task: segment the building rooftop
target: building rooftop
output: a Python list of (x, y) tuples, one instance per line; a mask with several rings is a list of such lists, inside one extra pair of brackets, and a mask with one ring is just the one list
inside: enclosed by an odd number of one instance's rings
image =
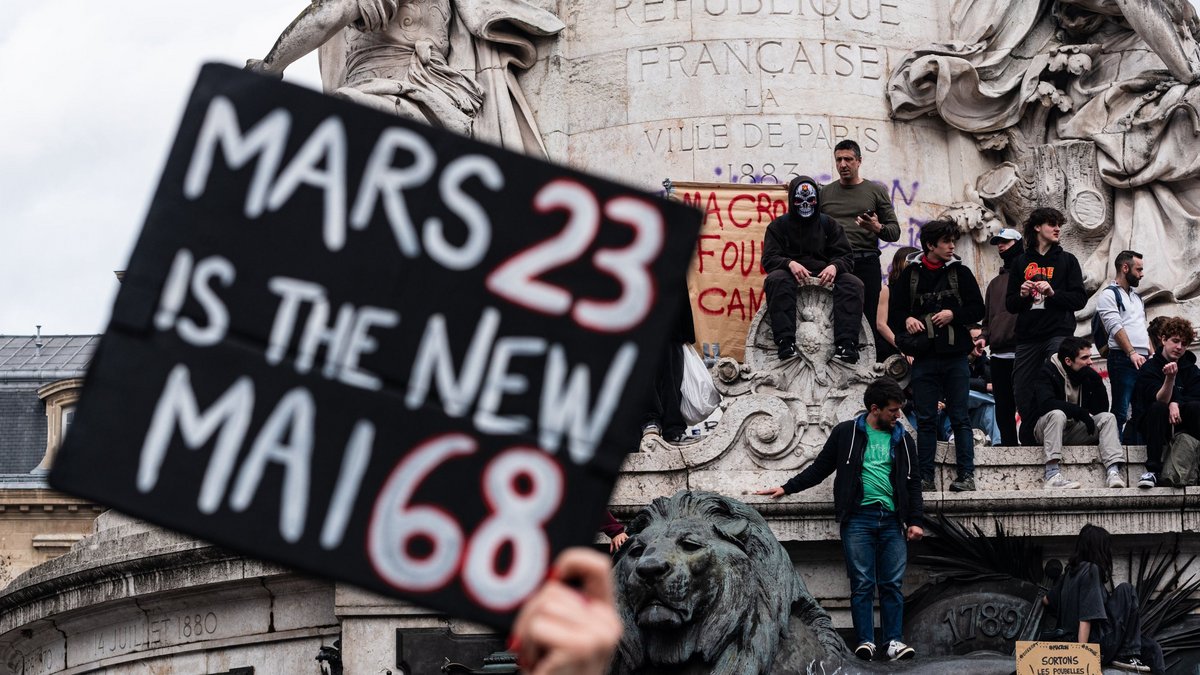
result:
[(16, 336), (0, 335), (0, 380), (28, 379), (43, 380), (54, 380), (83, 376), (93, 356), (100, 339), (99, 335), (74, 335)]

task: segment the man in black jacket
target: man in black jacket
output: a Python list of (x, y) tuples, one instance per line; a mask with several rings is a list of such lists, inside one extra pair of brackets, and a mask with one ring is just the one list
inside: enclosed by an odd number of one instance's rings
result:
[(1200, 372), (1195, 354), (1187, 350), (1196, 335), (1189, 321), (1178, 317), (1170, 317), (1162, 322), (1157, 331), (1157, 335), (1162, 344), (1157, 353), (1140, 368), (1134, 387), (1132, 424), (1141, 431), (1146, 442), (1146, 472), (1140, 478), (1138, 486), (1146, 488), (1155, 487), (1163, 466), (1162, 459), (1163, 448), (1175, 432), (1182, 432), (1200, 438)]
[(903, 598), (901, 583), (906, 565), (906, 541), (917, 541), (923, 537), (923, 502), (919, 478), (914, 465), (914, 442), (898, 423), (904, 395), (896, 381), (884, 376), (869, 384), (864, 393), (865, 413), (835, 426), (818, 456), (809, 467), (783, 485), (755, 492), (777, 498), (816, 486), (836, 471), (833, 488), (835, 516), (839, 524), (851, 587), (851, 617), (859, 643), (854, 653), (867, 661), (875, 657), (873, 600), (878, 588), (882, 639), (887, 643), (885, 654), (891, 660), (912, 658), (914, 650), (902, 642)]
[(820, 213), (818, 184), (808, 176), (800, 176), (790, 181), (788, 191), (790, 203), (788, 213), (772, 221), (767, 228), (763, 246), (763, 266), (767, 273), (764, 289), (773, 334), (780, 361), (795, 356), (796, 298), (798, 285), (810, 278), (818, 280), (821, 285), (833, 287), (834, 358), (852, 364), (858, 361), (858, 339), (862, 323), (863, 283), (850, 273), (853, 268), (850, 245), (841, 226), (829, 216)]
[(1101, 459), (1107, 471), (1106, 485), (1111, 488), (1124, 488), (1126, 484), (1120, 472), (1124, 456), (1115, 415), (1108, 411), (1109, 401), (1102, 378), (1092, 367), (1092, 345), (1087, 339), (1072, 336), (1063, 340), (1056, 354), (1045, 361), (1033, 382), (1032, 403), (1036, 421), (1034, 429), (1035, 439), (1043, 444), (1045, 459), (1044, 489), (1074, 489), (1082, 486), (1079, 482), (1069, 479), (1059, 471), (1063, 445), (1098, 445)]
[(1024, 226), (1025, 252), (1015, 260), (1008, 277), (1006, 304), (1008, 310), (1017, 315), (1016, 330), (1016, 345), (1013, 380), (1017, 409), (1023, 421), (1019, 434), (1022, 444), (1033, 444), (1033, 427), (1038, 419), (1032, 407), (1032, 382), (1044, 361), (1055, 355), (1062, 340), (1074, 334), (1076, 324), (1074, 312), (1084, 307), (1087, 299), (1081, 268), (1075, 256), (1063, 250), (1059, 243), (1064, 216), (1053, 208), (1038, 208), (1031, 213)]
[(967, 355), (974, 347), (968, 327), (983, 318), (984, 305), (980, 290), (972, 273), (953, 252), (961, 232), (953, 221), (941, 220), (926, 223), (919, 234), (924, 254), (914, 254), (894, 284), (889, 285), (889, 323), (900, 351), (913, 358), (911, 383), (917, 418), (918, 450), (923, 490), (935, 490), (934, 479), (938, 402), (944, 401), (954, 435), (958, 476), (949, 486), (952, 491), (975, 490), (973, 436), (969, 413), (969, 368)]

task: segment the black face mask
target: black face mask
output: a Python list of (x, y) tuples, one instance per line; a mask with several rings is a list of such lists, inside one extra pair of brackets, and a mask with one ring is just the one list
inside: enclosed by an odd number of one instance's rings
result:
[(1020, 242), (1016, 242), (1013, 246), (1009, 247), (1006, 251), (1001, 252), (1001, 258), (1005, 267), (1009, 267), (1017, 257), (1023, 253), (1023, 247)]

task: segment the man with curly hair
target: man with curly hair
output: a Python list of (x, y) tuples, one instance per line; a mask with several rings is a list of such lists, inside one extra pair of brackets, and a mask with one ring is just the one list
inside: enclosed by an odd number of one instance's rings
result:
[(1162, 322), (1156, 333), (1163, 346), (1140, 368), (1134, 388), (1135, 419), (1131, 419), (1145, 439), (1147, 453), (1146, 470), (1137, 485), (1144, 488), (1155, 487), (1163, 466), (1162, 459), (1163, 448), (1174, 433), (1185, 433), (1200, 438), (1200, 369), (1197, 365), (1196, 355), (1188, 350), (1196, 335), (1191, 323), (1180, 317), (1171, 317)]

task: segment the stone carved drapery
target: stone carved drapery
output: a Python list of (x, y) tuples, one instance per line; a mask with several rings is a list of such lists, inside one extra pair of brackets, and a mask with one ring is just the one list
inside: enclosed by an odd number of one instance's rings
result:
[[(1195, 321), (1200, 315), (1200, 269), (1193, 263), (1200, 250), (1200, 154), (1194, 150), (1200, 138), (1200, 55), (1196, 13), (1186, 0), (1043, 0), (1020, 2), (997, 0), (957, 0), (951, 16), (952, 40), (910, 52), (890, 75), (888, 94), (894, 117), (903, 120), (934, 113), (955, 128), (974, 134), (981, 149), (999, 151), (1010, 163), (980, 178), (978, 193), (1013, 226), (1024, 212), (1019, 201), (1061, 195), (1061, 207), (1068, 217), (1067, 245), (1082, 259), (1087, 286), (1094, 291), (1113, 275), (1111, 262), (1120, 250), (1133, 247), (1150, 257), (1140, 291), (1150, 303), (1194, 301), (1183, 312)], [(1046, 181), (1068, 179), (1076, 183), (1056, 192)], [(1073, 171), (1097, 175), (1093, 184), (1069, 174)], [(1089, 164), (1090, 147), (1095, 148), (1095, 165)]]
[(546, 156), (546, 149), (533, 113), (517, 81), (515, 71), (530, 68), (538, 58), (534, 39), (556, 35), (566, 27), (556, 16), (523, 0), (328, 0), (310, 5), (287, 27), (265, 59), (248, 61), (248, 69), (277, 75), (299, 57), (318, 48), (324, 91), (388, 112), (423, 121), (532, 155)]

